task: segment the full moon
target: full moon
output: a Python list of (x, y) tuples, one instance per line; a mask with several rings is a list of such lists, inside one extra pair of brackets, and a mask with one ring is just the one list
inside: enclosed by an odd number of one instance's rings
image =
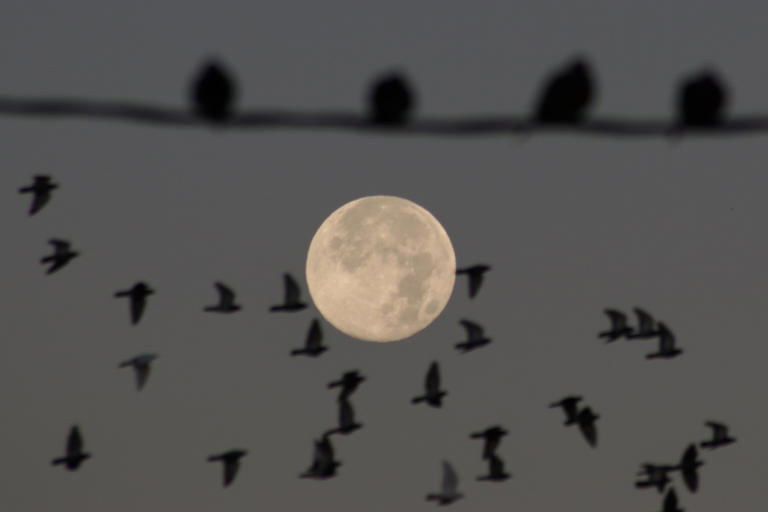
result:
[(382, 342), (397, 341), (413, 335), (426, 327), (441, 313), (451, 296), (455, 280), (456, 263), (454, 250), (446, 231), (430, 212), (415, 203), (399, 197), (379, 195), (360, 198), (341, 206), (322, 223), (310, 243), (306, 264), (306, 276), (309, 292), (317, 308), (326, 320), (341, 331), (360, 340)]

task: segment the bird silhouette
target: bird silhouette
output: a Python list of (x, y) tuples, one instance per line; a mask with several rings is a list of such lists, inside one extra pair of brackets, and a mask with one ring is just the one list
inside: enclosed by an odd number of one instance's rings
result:
[(447, 461), (443, 461), (442, 464), (443, 472), (442, 476), (441, 489), (439, 493), (431, 493), (426, 496), (426, 500), (431, 501), (437, 501), (439, 505), (447, 505), (463, 497), (462, 493), (458, 492), (458, 478), (456, 473), (451, 464)]
[(577, 412), (578, 414), (577, 406), (578, 402), (584, 399), (580, 396), (576, 396), (573, 395), (567, 396), (560, 400), (552, 403), (548, 406), (552, 408), (557, 407), (562, 408), (566, 416), (564, 424), (567, 425), (571, 425), (577, 423)]
[(118, 298), (127, 297), (130, 299), (130, 305), (131, 321), (134, 325), (139, 322), (145, 309), (148, 296), (155, 293), (155, 290), (151, 289), (149, 285), (142, 281), (139, 281), (129, 289), (115, 292), (114, 296)]
[(536, 122), (544, 124), (577, 124), (584, 121), (588, 110), (595, 96), (595, 87), (590, 66), (584, 58), (575, 58), (552, 74), (543, 88), (538, 104), (535, 116)]
[(336, 475), (336, 468), (341, 465), (340, 461), (335, 460), (334, 451), (329, 436), (325, 435), (320, 439), (315, 441), (314, 448), (313, 460), (309, 468), (303, 473), (298, 476), (301, 478), (326, 479)]
[(362, 427), (362, 424), (356, 422), (354, 418), (354, 410), (352, 405), (346, 397), (338, 401), (339, 407), (339, 422), (338, 427), (328, 430), (324, 435), (329, 435), (338, 433), (341, 434), (348, 434)]
[(223, 486), (228, 487), (233, 481), (240, 467), (240, 459), (247, 454), (247, 450), (239, 449), (234, 449), (215, 455), (209, 456), (207, 460), (210, 462), (221, 461), (223, 464)]
[(633, 329), (627, 325), (627, 316), (622, 312), (612, 309), (605, 309), (604, 313), (609, 317), (611, 324), (610, 330), (605, 331), (598, 333), (598, 338), (606, 338), (606, 342), (611, 342), (623, 337), (628, 337), (633, 333)]
[(47, 175), (34, 175), (32, 185), (19, 188), (19, 193), (23, 194), (28, 193), (32, 193), (32, 200), (29, 211), (30, 216), (35, 214), (41, 210), (49, 201), (51, 197), (51, 192), (60, 186), (57, 184), (52, 182), (51, 177)]
[(52, 274), (63, 267), (80, 254), (79, 252), (71, 250), (71, 245), (69, 241), (58, 239), (50, 239), (48, 243), (52, 245), (54, 249), (53, 254), (44, 257), (39, 260), (43, 264), (51, 264), (46, 271), (46, 274)]
[(684, 509), (678, 508), (678, 499), (674, 488), (670, 488), (664, 498), (662, 512), (684, 512)]
[(442, 398), (448, 393), (445, 391), (440, 389), (440, 372), (438, 363), (434, 360), (429, 367), (425, 380), (425, 394), (413, 398), (412, 403), (418, 403), (424, 401), (432, 407), (441, 407), (442, 403)]
[(298, 311), (306, 308), (307, 304), (300, 301), (300, 290), (298, 285), (294, 278), (289, 273), (284, 273), (284, 286), (285, 290), (284, 297), (284, 303), (270, 307), (270, 311)]
[(338, 399), (340, 401), (346, 399), (358, 388), (359, 384), (365, 381), (365, 377), (361, 375), (358, 371), (354, 370), (352, 371), (347, 371), (342, 375), (341, 379), (328, 383), (327, 388), (341, 387), (340, 393)]
[(683, 79), (678, 91), (677, 104), (679, 129), (694, 127), (712, 127), (721, 124), (724, 119), (724, 112), (728, 98), (727, 88), (714, 71), (704, 70)]
[(675, 469), (675, 466), (665, 465), (660, 465), (647, 463), (642, 466), (643, 468), (637, 476), (646, 476), (645, 480), (636, 481), (635, 486), (639, 488), (655, 487), (659, 493), (662, 493), (671, 480), (668, 476), (669, 472)]
[(468, 340), (464, 342), (456, 343), (455, 346), (462, 354), (489, 344), (492, 340), (490, 338), (484, 337), (484, 329), (477, 323), (464, 319), (460, 320), (460, 322), (464, 327), (467, 333)]
[(664, 323), (660, 322), (658, 323), (659, 333), (659, 347), (657, 352), (646, 354), (646, 358), (650, 359), (657, 358), (672, 358), (682, 353), (682, 349), (677, 348), (675, 345), (675, 335), (668, 329)]
[(488, 474), (477, 477), (477, 481), (503, 481), (509, 478), (511, 475), (505, 471), (503, 460), (496, 454), (492, 453), (488, 459), (489, 469)]
[(214, 305), (206, 306), (203, 310), (208, 312), (231, 313), (241, 310), (241, 306), (235, 303), (235, 299), (236, 295), (232, 289), (221, 282), (216, 282), (214, 283), (219, 295), (219, 303)]
[(487, 459), (494, 455), (503, 437), (509, 433), (503, 428), (499, 426), (491, 426), (482, 431), (471, 433), (469, 438), (478, 439), (484, 439), (484, 442), (482, 458)]
[(481, 264), (471, 266), (462, 268), (456, 270), (457, 275), (465, 274), (468, 276), (469, 294), (469, 298), (474, 298), (478, 292), (483, 281), (484, 274), (492, 268), (489, 265)]
[(148, 353), (144, 353), (124, 361), (119, 364), (119, 368), (129, 367), (133, 367), (135, 375), (136, 387), (137, 391), (142, 390), (145, 385), (149, 375), (151, 362), (158, 357), (156, 354)]
[(91, 457), (91, 454), (83, 451), (83, 439), (78, 426), (75, 425), (71, 427), (66, 444), (66, 455), (52, 460), (52, 465), (57, 465), (62, 464), (70, 471), (78, 469), (83, 461)]
[(696, 492), (698, 488), (699, 484), (698, 467), (702, 466), (704, 461), (698, 460), (698, 453), (695, 444), (690, 444), (686, 449), (681, 457), (679, 465), (678, 465), (673, 468), (681, 471), (683, 479), (686, 486), (690, 492)]
[(369, 116), (372, 123), (379, 125), (401, 125), (407, 123), (413, 110), (415, 101), (412, 89), (404, 75), (394, 72), (379, 75), (374, 81), (370, 89), (368, 101), (369, 105)]
[(202, 66), (192, 83), (190, 97), (195, 114), (200, 117), (212, 123), (222, 123), (229, 120), (232, 116), (234, 103), (236, 98), (236, 87), (232, 76), (218, 60), (210, 60)]
[(727, 426), (721, 423), (713, 421), (708, 421), (704, 424), (712, 429), (712, 439), (698, 443), (703, 448), (712, 449), (733, 443), (737, 440), (729, 435)]
[(660, 334), (653, 316), (643, 309), (635, 307), (634, 309), (638, 322), (637, 328), (631, 333), (627, 335), (627, 339), (646, 339), (655, 337)]
[(323, 336), (319, 320), (317, 319), (313, 319), (306, 337), (305, 346), (299, 349), (295, 349), (291, 351), (291, 356), (302, 355), (307, 355), (313, 357), (317, 357), (329, 348), (326, 346), (322, 345), (322, 340)]
[(576, 420), (582, 434), (589, 444), (590, 446), (595, 447), (597, 443), (597, 432), (595, 422), (599, 417), (598, 415), (594, 414), (590, 407), (586, 407), (577, 414)]

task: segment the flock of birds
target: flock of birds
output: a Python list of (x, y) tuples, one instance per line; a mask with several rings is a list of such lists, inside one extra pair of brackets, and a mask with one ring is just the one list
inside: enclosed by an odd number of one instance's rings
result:
[[(544, 88), (534, 118), (539, 123), (578, 123), (584, 121), (595, 94), (592, 73), (585, 59), (576, 59), (553, 74)], [(326, 479), (335, 476), (341, 462), (336, 460), (331, 438), (336, 435), (347, 435), (363, 427), (356, 419), (350, 396), (366, 378), (357, 371), (347, 371), (337, 380), (329, 383), (328, 388), (338, 388), (338, 426), (326, 431), (315, 441), (312, 463), (300, 478)], [(719, 79), (712, 72), (702, 72), (683, 83), (679, 95), (679, 126), (712, 126), (722, 122), (726, 93)], [(191, 103), (197, 115), (213, 123), (224, 123), (233, 116), (236, 92), (234, 81), (221, 64), (214, 61), (205, 64), (192, 84)], [(625, 313), (614, 309), (604, 310), (611, 323), (609, 330), (598, 333), (598, 337), (608, 341), (658, 338), (658, 350), (645, 356), (650, 359), (675, 357), (681, 354), (671, 330), (642, 309), (634, 308), (639, 324), (630, 327)], [(369, 94), (370, 118), (374, 124), (397, 125), (408, 121), (416, 101), (405, 77), (397, 74), (387, 74), (376, 80)], [(637, 488), (655, 488), (661, 494), (671, 482), (670, 474), (679, 472), (687, 489), (694, 493), (698, 487), (698, 469), (703, 463), (699, 460), (696, 445), (690, 444), (676, 464), (642, 464), (640, 474), (645, 479), (636, 482)], [(476, 478), (482, 481), (501, 482), (511, 477), (496, 450), (507, 430), (497, 425), (469, 435), (472, 439), (484, 439), (482, 458), (488, 463), (488, 473)], [(569, 395), (549, 405), (562, 408), (566, 415), (565, 426), (577, 425), (588, 444), (597, 447), (597, 415), (588, 405), (580, 409), (581, 396)], [(78, 426), (73, 425), (67, 438), (64, 456), (53, 459), (52, 464), (75, 470), (92, 455), (84, 450), (83, 436)], [(139, 323), (145, 311), (149, 297), (156, 292), (146, 282), (139, 281), (129, 288), (115, 292), (114, 297), (128, 299), (131, 323)], [(21, 194), (31, 194), (30, 216), (37, 213), (51, 200), (52, 192), (60, 186), (47, 175), (36, 175), (31, 184), (18, 189)], [(447, 392), (442, 388), (438, 361), (433, 361), (427, 370), (423, 393), (411, 399), (414, 404), (422, 403), (439, 408)], [(427, 494), (426, 498), (444, 506), (464, 497), (458, 489), (458, 475), (450, 463), (444, 460), (440, 492)], [(41, 258), (48, 274), (58, 272), (79, 255), (68, 240), (51, 239), (52, 253)], [(247, 449), (233, 449), (207, 457), (207, 461), (223, 463), (223, 486), (232, 485)], [(271, 307), (270, 311), (301, 311), (308, 305), (302, 301), (299, 285), (291, 275), (284, 274), (284, 301)], [(491, 343), (481, 325), (463, 318), (460, 323), (466, 331), (466, 339), (454, 345), (463, 354)], [(326, 351), (319, 321), (314, 318), (307, 333), (304, 346), (291, 351), (291, 355), (317, 357)], [(156, 354), (144, 353), (119, 363), (120, 368), (133, 367), (137, 391), (145, 388)], [(242, 309), (232, 288), (221, 282), (215, 282), (219, 302), (203, 308), (205, 312), (231, 314)], [(725, 425), (711, 421), (706, 423), (713, 431), (712, 439), (699, 443), (702, 448), (712, 449), (735, 442)], [(456, 270), (468, 277), (470, 299), (475, 297), (490, 266), (480, 264)], [(663, 499), (663, 512), (681, 512), (675, 489), (670, 486)]]

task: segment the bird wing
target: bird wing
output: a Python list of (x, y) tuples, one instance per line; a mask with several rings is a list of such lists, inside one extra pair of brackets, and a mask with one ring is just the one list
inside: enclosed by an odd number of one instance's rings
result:
[(597, 441), (597, 432), (595, 423), (595, 419), (590, 408), (587, 407), (581, 411), (578, 416), (578, 424), (583, 435), (587, 441), (591, 446), (595, 446)]
[(285, 304), (288, 305), (295, 304), (300, 302), (300, 290), (297, 283), (291, 275), (286, 273), (284, 274), (285, 296)]
[(464, 319), (459, 321), (466, 330), (469, 342), (481, 340), (483, 336), (483, 328), (478, 324), (469, 320)]
[(50, 201), (51, 195), (49, 191), (37, 189), (33, 189), (34, 192), (32, 201), (29, 212), (31, 214), (37, 213), (40, 210)]
[(354, 423), (354, 410), (350, 402), (345, 398), (339, 400), (339, 424), (340, 428), (351, 427)]
[(66, 240), (60, 239), (50, 239), (49, 244), (53, 245), (55, 251), (58, 253), (68, 252), (71, 243)]
[(721, 439), (727, 437), (728, 431), (727, 426), (721, 423), (712, 421), (708, 421), (704, 423), (713, 430), (713, 438), (717, 439)]
[(136, 384), (137, 390), (141, 390), (145, 385), (149, 375), (150, 371), (150, 365), (149, 361), (143, 360), (136, 360), (134, 364), (135, 373), (136, 379)]
[(425, 382), (425, 386), (427, 394), (438, 393), (440, 385), (440, 376), (439, 367), (437, 362), (432, 362), (427, 373)]
[(442, 493), (448, 495), (454, 494), (456, 492), (458, 484), (458, 478), (456, 473), (451, 464), (447, 461), (443, 461), (443, 476), (441, 488)]
[(490, 469), (489, 473), (492, 475), (500, 475), (504, 473), (504, 462), (499, 456), (494, 453), (492, 453), (489, 458), (489, 469)]
[(231, 305), (234, 303), (235, 295), (234, 291), (230, 288), (221, 282), (215, 282), (214, 284), (218, 291), (220, 300), (220, 304), (225, 305)]
[(224, 485), (227, 486), (232, 482), (235, 477), (240, 465), (239, 458), (232, 457), (224, 458), (224, 477)]
[(131, 317), (132, 323), (136, 324), (140, 320), (146, 305), (146, 297), (144, 296), (131, 295), (131, 299), (130, 303), (131, 309)]
[(609, 309), (605, 309), (604, 312), (609, 318), (612, 324), (611, 329), (614, 331), (618, 331), (627, 328), (627, 319), (626, 315), (622, 312), (617, 310)]
[(67, 455), (75, 455), (81, 453), (83, 445), (83, 439), (78, 426), (73, 426), (70, 431), (67, 442)]
[(634, 310), (638, 320), (638, 334), (651, 334), (654, 330), (654, 319), (649, 313), (644, 310), (640, 308), (635, 307)]
[(674, 350), (675, 346), (675, 338), (674, 334), (670, 331), (664, 323), (659, 322), (658, 326), (659, 330), (659, 346), (660, 352), (670, 352)]
[(483, 271), (476, 271), (474, 272), (469, 272), (469, 294), (470, 298), (474, 298), (478, 291), (483, 281)]
[(306, 349), (317, 349), (321, 347), (322, 343), (322, 332), (319, 321), (316, 319), (314, 319), (311, 325), (307, 335), (306, 342)]
[(663, 512), (678, 512), (678, 501), (676, 493), (674, 488), (670, 488), (665, 497), (663, 503)]

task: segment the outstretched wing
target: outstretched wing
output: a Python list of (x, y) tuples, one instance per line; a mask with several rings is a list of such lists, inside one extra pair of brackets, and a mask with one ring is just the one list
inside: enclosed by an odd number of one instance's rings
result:
[(440, 383), (440, 373), (438, 364), (436, 361), (431, 363), (426, 376), (425, 385), (426, 390), (427, 394), (439, 393)]
[(218, 291), (220, 298), (220, 304), (233, 304), (235, 298), (235, 294), (233, 290), (221, 282), (215, 282), (214, 284)]
[(314, 319), (311, 325), (307, 335), (306, 344), (306, 348), (311, 350), (320, 349), (322, 342), (322, 331), (318, 319)]
[(466, 330), (469, 342), (476, 341), (482, 339), (484, 331), (482, 327), (478, 324), (469, 320), (463, 319), (460, 322)]
[(76, 455), (82, 452), (83, 444), (83, 439), (78, 426), (74, 425), (71, 429), (68, 437), (67, 444), (67, 455)]
[(290, 305), (295, 304), (300, 302), (300, 290), (298, 284), (290, 274), (286, 273), (284, 275), (285, 297), (285, 304)]
[(675, 348), (675, 338), (674, 334), (670, 331), (664, 323), (660, 322), (658, 323), (659, 333), (659, 344), (660, 352), (672, 352)]
[(619, 331), (625, 329), (627, 326), (627, 319), (626, 315), (622, 312), (617, 310), (611, 309), (605, 309), (604, 312), (609, 318), (611, 323), (611, 329), (614, 331)]
[(634, 310), (638, 320), (638, 334), (645, 335), (649, 335), (653, 333), (654, 329), (654, 319), (649, 313), (644, 310), (640, 308), (635, 307)]
[(444, 495), (450, 495), (455, 494), (458, 486), (458, 478), (456, 473), (451, 464), (447, 461), (443, 461), (443, 476), (441, 490)]
[(136, 384), (137, 390), (141, 390), (145, 385), (149, 375), (150, 371), (150, 365), (149, 361), (139, 361), (137, 360), (134, 364), (136, 380)]

